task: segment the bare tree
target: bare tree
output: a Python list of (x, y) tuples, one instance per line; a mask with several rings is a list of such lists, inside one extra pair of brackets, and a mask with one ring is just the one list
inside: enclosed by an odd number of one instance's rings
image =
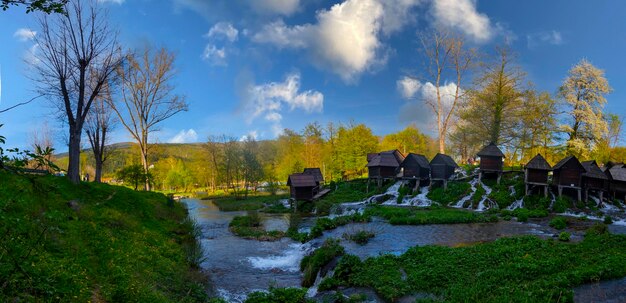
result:
[(107, 145), (109, 141), (109, 134), (114, 127), (117, 121), (111, 108), (109, 105), (112, 99), (112, 95), (109, 87), (107, 84), (103, 91), (97, 99), (94, 102), (87, 118), (85, 126), (86, 134), (90, 144), (94, 156), (95, 164), (95, 171), (94, 182), (101, 183), (102, 173), (104, 164), (111, 153), (111, 149)]
[(80, 152), (82, 133), (84, 123), (93, 102), (99, 95), (105, 84), (115, 71), (121, 60), (117, 38), (117, 33), (110, 28), (105, 11), (94, 0), (85, 6), (85, 2), (76, 0), (68, 3), (65, 7), (66, 14), (48, 15), (42, 15), (38, 20), (41, 32), (34, 38), (39, 47), (34, 67), (40, 93), (48, 96), (65, 116), (69, 132), (69, 138), (68, 142), (69, 152), (68, 178), (74, 183), (78, 183), (80, 179)]
[[(423, 34), (420, 37), (423, 51), (428, 59), (428, 63), (427, 74), (435, 89), (435, 97), (423, 100), (432, 110), (436, 117), (439, 148), (439, 152), (445, 153), (446, 138), (449, 131), (456, 110), (463, 96), (462, 84), (465, 74), (472, 65), (477, 56), (475, 50), (467, 47), (462, 36), (449, 31), (436, 29), (431, 32)], [(442, 84), (446, 82), (446, 75), (449, 75), (455, 85), (452, 90), (444, 89)], [(447, 102), (444, 100), (452, 100)]]
[[(163, 47), (154, 53), (150, 46), (146, 45), (140, 54), (132, 53), (126, 56), (126, 62), (118, 70), (118, 75), (121, 81), (122, 102), (110, 104), (118, 116), (120, 121), (133, 137), (139, 145), (144, 172), (148, 176), (149, 163), (148, 159), (149, 147), (149, 135), (158, 129), (158, 124), (165, 120), (182, 111), (186, 111), (188, 107), (183, 97), (174, 93), (175, 86), (171, 83), (176, 73), (174, 67), (175, 55)], [(145, 190), (150, 190), (150, 182), (146, 179)]]

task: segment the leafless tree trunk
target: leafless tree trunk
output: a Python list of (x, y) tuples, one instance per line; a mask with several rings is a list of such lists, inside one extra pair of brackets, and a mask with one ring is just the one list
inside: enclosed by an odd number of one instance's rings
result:
[(105, 163), (111, 152), (110, 147), (106, 146), (109, 140), (108, 136), (115, 125), (116, 121), (111, 108), (109, 104), (112, 97), (109, 85), (106, 85), (103, 91), (97, 99), (94, 102), (88, 116), (87, 117), (85, 126), (86, 132), (95, 160), (95, 171), (94, 182), (100, 183), (102, 179), (102, 170)]
[[(439, 153), (445, 153), (446, 138), (451, 126), (451, 121), (455, 115), (455, 112), (463, 96), (462, 85), (463, 78), (466, 72), (471, 66), (476, 57), (476, 53), (475, 49), (468, 49), (462, 36), (444, 30), (436, 29), (432, 33), (420, 35), (420, 39), (424, 53), (428, 59), (428, 76), (435, 88), (436, 94), (434, 100), (430, 99), (423, 100), (432, 110), (436, 116), (436, 120), (439, 149)], [(453, 72), (449, 75), (453, 79), (455, 86), (454, 92), (446, 96), (446, 92), (442, 91), (442, 82), (445, 83), (445, 78), (449, 71)], [(444, 98), (451, 98), (452, 102), (449, 104), (444, 103)]]
[(80, 152), (82, 132), (85, 120), (94, 100), (98, 97), (104, 85), (115, 71), (121, 60), (116, 32), (110, 29), (105, 11), (98, 6), (97, 2), (93, 1), (86, 5), (84, 1), (75, 0), (68, 3), (65, 7), (66, 14), (50, 15), (43, 15), (38, 20), (40, 31), (35, 40), (39, 47), (37, 54), (37, 60), (34, 64), (39, 91), (43, 94), (49, 96), (64, 114), (69, 130), (69, 153), (68, 178), (74, 183), (78, 183), (80, 179)]
[[(139, 145), (144, 172), (148, 175), (149, 165), (148, 157), (149, 149), (149, 134), (156, 131), (159, 123), (182, 111), (186, 111), (188, 107), (183, 97), (174, 93), (174, 87), (171, 82), (176, 73), (173, 65), (175, 58), (174, 54), (163, 48), (155, 52), (151, 51), (150, 46), (146, 45), (140, 54), (132, 53), (126, 56), (126, 62), (117, 70), (121, 82), (122, 102), (110, 104), (118, 116), (120, 121), (133, 137)], [(145, 190), (150, 190), (150, 181), (146, 179)]]

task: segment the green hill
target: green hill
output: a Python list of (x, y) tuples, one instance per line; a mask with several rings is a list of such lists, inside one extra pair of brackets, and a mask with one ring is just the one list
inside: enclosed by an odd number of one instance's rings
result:
[(196, 302), (206, 301), (206, 278), (197, 267), (201, 255), (199, 246), (194, 237), (195, 229), (182, 205), (166, 198), (163, 194), (148, 192), (136, 192), (122, 187), (87, 183), (73, 185), (64, 178), (49, 176), (19, 176), (0, 170), (0, 302), (44, 301), (69, 302)]

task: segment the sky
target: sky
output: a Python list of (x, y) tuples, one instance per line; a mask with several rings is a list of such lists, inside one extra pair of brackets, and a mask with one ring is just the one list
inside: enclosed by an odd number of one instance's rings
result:
[[(604, 71), (613, 91), (607, 98), (606, 111), (622, 115), (626, 114), (626, 18), (626, 1), (542, 0), (513, 1), (477, 0), (254, 0), (99, 0), (98, 4), (108, 10), (109, 23), (116, 28), (123, 48), (130, 50), (145, 47), (165, 47), (176, 54), (176, 93), (185, 96), (190, 109), (163, 122), (152, 138), (153, 142), (205, 142), (209, 135), (250, 136), (259, 140), (276, 138), (285, 128), (300, 130), (309, 122), (366, 123), (377, 136), (395, 132), (415, 123), (424, 133), (433, 134), (433, 115), (422, 101), (433, 92), (425, 72), (425, 59), (419, 48), (418, 34), (439, 26), (463, 35), (468, 43), (487, 55), (493, 54), (496, 46), (507, 44), (516, 54), (516, 60), (536, 89), (555, 93), (571, 67), (584, 58)], [(38, 31), (35, 14), (26, 14), (23, 8), (13, 7), (0, 13), (1, 109), (35, 97), (32, 67), (38, 46), (32, 40)], [(27, 148), (33, 133), (47, 124), (53, 129), (57, 152), (67, 150), (65, 132), (49, 100), (40, 99), (0, 115), (0, 135), (7, 137), (7, 146)], [(119, 125), (112, 134), (113, 142), (131, 141), (130, 135)], [(453, 89), (452, 78), (445, 78), (446, 89)], [(468, 76), (465, 86), (473, 84)]]

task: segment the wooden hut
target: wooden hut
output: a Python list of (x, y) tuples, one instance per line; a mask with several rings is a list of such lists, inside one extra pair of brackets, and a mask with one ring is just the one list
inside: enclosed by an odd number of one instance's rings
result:
[(289, 175), (288, 179), (287, 184), (290, 188), (290, 194), (292, 199), (298, 200), (302, 200), (309, 201), (313, 200), (318, 193), (320, 189), (319, 183), (315, 181), (315, 176), (311, 174), (303, 173), (297, 173)]
[(315, 180), (318, 185), (319, 186), (320, 186), (324, 183), (324, 179), (321, 171), (320, 168), (305, 168), (303, 172), (305, 174), (313, 175)]
[(581, 201), (581, 196), (582, 176), (586, 171), (585, 169), (579, 161), (575, 156), (570, 156), (563, 159), (553, 167), (553, 185), (557, 187), (558, 193), (561, 197), (563, 188), (568, 188), (576, 190), (578, 194), (578, 200)]
[(416, 180), (415, 189), (423, 182), (428, 182), (430, 178), (430, 165), (426, 157), (422, 155), (411, 153), (409, 153), (400, 165), (401, 175), (402, 179), (409, 180)]
[(477, 153), (477, 156), (480, 157), (479, 174), (479, 182), (485, 173), (493, 173), (497, 174), (497, 181), (499, 185), (499, 183), (503, 173), (503, 161), (505, 156), (503, 152), (493, 142), (488, 145), (484, 147), (481, 151)]
[(544, 196), (547, 197), (548, 193), (548, 174), (552, 169), (548, 162), (546, 161), (544, 157), (538, 154), (533, 158), (526, 164), (524, 168), (525, 178), (525, 194), (529, 196), (529, 191), (536, 186), (542, 187), (544, 190)]
[[(607, 175), (609, 183), (609, 190), (615, 200), (617, 193), (626, 195), (626, 169), (621, 165), (615, 165), (610, 168), (605, 170), (605, 174)], [(626, 201), (626, 196), (624, 196), (624, 197)]]
[(581, 163), (585, 170), (582, 176), (582, 187), (584, 191), (585, 201), (588, 201), (589, 190), (599, 192), (600, 201), (602, 201), (604, 192), (607, 191), (608, 185), (608, 178), (606, 174), (602, 171), (595, 160), (590, 161), (585, 161)]
[(447, 181), (453, 176), (455, 171), (458, 166), (454, 160), (450, 156), (443, 154), (439, 153), (429, 162), (431, 173), (431, 181), (442, 181), (444, 185), (444, 189), (447, 189)]
[(378, 186), (381, 186), (383, 180), (392, 179), (396, 179), (398, 176), (400, 164), (402, 163), (405, 157), (397, 150), (393, 150), (391, 151), (387, 151), (381, 152), (375, 155), (371, 154), (368, 154), (368, 158), (369, 160), (367, 165), (368, 169), (368, 186), (369, 184), (369, 180), (373, 179), (377, 181)]

